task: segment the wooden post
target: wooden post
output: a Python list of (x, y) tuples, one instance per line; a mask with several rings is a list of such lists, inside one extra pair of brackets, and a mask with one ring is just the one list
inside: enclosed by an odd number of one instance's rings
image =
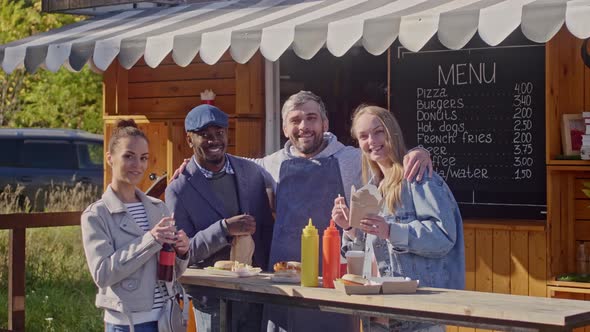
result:
[(8, 261), (9, 265), (8, 286), (8, 330), (0, 329), (0, 332), (18, 332), (25, 331), (25, 272), (26, 262), (25, 258), (26, 240), (26, 228), (50, 227), (80, 225), (81, 212), (56, 212), (54, 213), (28, 213), (0, 214), (0, 230), (9, 229), (9, 242)]
[(8, 329), (16, 332), (25, 330), (25, 258), (26, 232), (26, 228), (17, 228), (9, 230), (9, 263), (8, 298)]
[(219, 328), (220, 332), (228, 332), (232, 331), (232, 301), (224, 298), (220, 298), (220, 303)]

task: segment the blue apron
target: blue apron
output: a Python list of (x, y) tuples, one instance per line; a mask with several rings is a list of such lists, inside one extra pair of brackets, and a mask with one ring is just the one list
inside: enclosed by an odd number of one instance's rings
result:
[[(271, 245), (269, 267), (271, 271), (274, 264), (279, 261), (301, 261), (301, 236), (302, 230), (307, 224), (310, 217), (314, 225), (319, 230), (320, 244), (321, 249), (321, 239), (323, 230), (328, 227), (334, 200), (338, 195), (344, 194), (338, 161), (333, 157), (327, 158), (314, 159), (296, 158), (282, 162), (279, 175), (279, 183), (277, 191), (277, 207), (276, 211), (277, 219), (275, 223)], [(320, 273), (322, 264), (320, 255)]]
[[(276, 195), (277, 205), (276, 213), (277, 217), (275, 222), (269, 260), (269, 270), (271, 271), (274, 264), (279, 261), (301, 261), (301, 236), (302, 230), (307, 224), (310, 217), (319, 232), (320, 244), (319, 270), (321, 276), (321, 240), (324, 230), (328, 227), (334, 200), (339, 195), (344, 195), (343, 187), (338, 160), (333, 157), (314, 159), (296, 158), (282, 162), (279, 175), (279, 183)], [(318, 331), (337, 331), (341, 332), (358, 330), (359, 324), (358, 319), (347, 315), (321, 312), (310, 309), (289, 308), (282, 306), (267, 306), (265, 308), (265, 318), (263, 326), (267, 326), (267, 331), (278, 331), (282, 328), (287, 331), (303, 331), (307, 332)]]

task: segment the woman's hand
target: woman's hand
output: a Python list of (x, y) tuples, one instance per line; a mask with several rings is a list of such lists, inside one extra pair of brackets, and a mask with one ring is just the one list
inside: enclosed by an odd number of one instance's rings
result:
[(174, 224), (174, 220), (173, 217), (163, 217), (150, 231), (150, 233), (159, 244), (163, 245), (164, 243), (173, 244), (176, 242), (175, 236), (176, 228)]
[(331, 215), (332, 220), (339, 226), (344, 229), (347, 229), (349, 226), (348, 215), (349, 217), (349, 210), (346, 204), (344, 197), (340, 196), (334, 199), (334, 204)]
[(378, 215), (370, 214), (360, 220), (361, 226), (361, 230), (369, 234), (372, 234), (383, 240), (389, 239), (390, 233), (390, 229), (389, 225), (384, 218)]
[(189, 239), (186, 233), (182, 230), (181, 230), (176, 233), (176, 241), (174, 244), (174, 248), (176, 252), (179, 257), (184, 257), (187, 252), (188, 252), (189, 248)]

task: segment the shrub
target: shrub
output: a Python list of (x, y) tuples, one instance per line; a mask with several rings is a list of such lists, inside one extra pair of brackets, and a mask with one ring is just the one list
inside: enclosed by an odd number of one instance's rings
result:
[(60, 185), (51, 184), (48, 190), (38, 189), (32, 203), (30, 198), (24, 195), (25, 187), (21, 185), (17, 185), (14, 190), (8, 184), (0, 194), (0, 214), (4, 214), (36, 211), (49, 212), (82, 211), (91, 203), (97, 200), (100, 196), (99, 188), (96, 186), (79, 183), (72, 187), (64, 184)]
[(24, 186), (18, 185), (13, 192), (11, 185), (7, 185), (0, 194), (0, 214), (6, 214), (22, 212), (27, 212), (31, 210), (31, 203), (28, 197), (23, 195), (24, 190)]

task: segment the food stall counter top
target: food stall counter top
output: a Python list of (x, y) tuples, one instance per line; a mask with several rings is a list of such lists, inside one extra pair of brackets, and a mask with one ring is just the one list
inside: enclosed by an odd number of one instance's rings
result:
[(590, 302), (561, 299), (545, 298), (481, 292), (420, 287), (415, 294), (361, 295), (348, 295), (333, 289), (302, 287), (298, 285), (273, 283), (270, 279), (270, 274), (261, 274), (255, 277), (243, 278), (213, 276), (202, 270), (189, 268), (180, 279), (189, 292), (216, 296), (222, 299), (222, 306), (232, 301), (280, 304), (298, 307), (314, 308), (320, 310), (361, 315), (384, 316), (399, 319), (413, 320), (461, 326), (503, 330), (558, 331), (567, 331), (579, 326), (590, 325)]

